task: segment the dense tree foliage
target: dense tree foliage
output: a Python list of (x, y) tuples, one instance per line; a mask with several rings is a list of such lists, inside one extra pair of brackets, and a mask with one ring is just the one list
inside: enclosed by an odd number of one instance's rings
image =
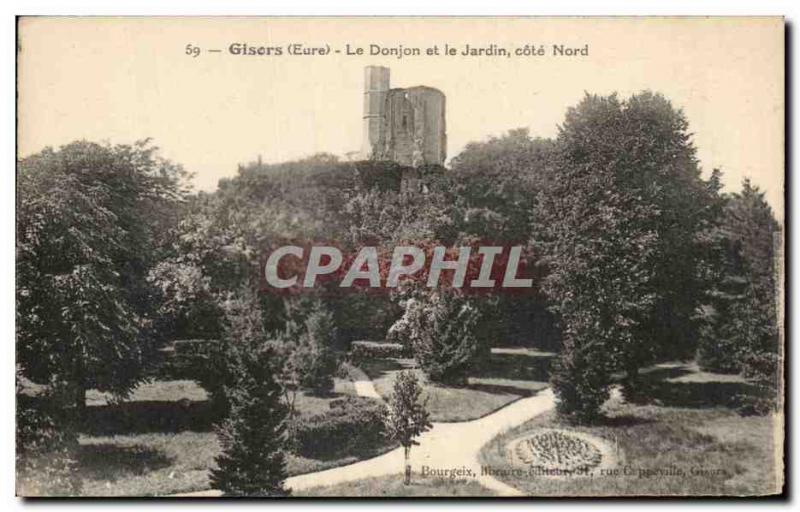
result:
[[(381, 180), (378, 176), (393, 173), (399, 178), (404, 168), (385, 162), (342, 163), (332, 156), (322, 154), (298, 161), (279, 164), (253, 163), (240, 167), (237, 177), (221, 181), (219, 190), (213, 194), (200, 194), (191, 201), (181, 222), (173, 231), (168, 256), (150, 272), (149, 279), (159, 291), (161, 324), (172, 338), (221, 339), (225, 329), (224, 309), (226, 304), (238, 297), (240, 287), (256, 285), (264, 256), (273, 248), (289, 242), (305, 244), (333, 242), (345, 251), (354, 251), (369, 240), (378, 243), (401, 232), (397, 227), (421, 222), (415, 211), (417, 205), (435, 209), (414, 194), (399, 190), (399, 180)], [(324, 285), (299, 295), (264, 292), (259, 298), (265, 328), (284, 359), (286, 383), (322, 392), (331, 388), (337, 352), (344, 351), (352, 339), (382, 339), (400, 309), (388, 295), (367, 295)], [(369, 204), (372, 196), (379, 198), (371, 203), (393, 213), (382, 216), (399, 224), (382, 223), (388, 230), (375, 236), (368, 234), (373, 212), (369, 209), (360, 217), (358, 205)], [(218, 390), (222, 383), (204, 382), (203, 377), (217, 377), (220, 373), (209, 367), (198, 378), (210, 391)]]
[[(55, 150), (48, 148), (18, 162), (16, 303), (18, 389), (17, 450), (20, 484), (27, 487), (24, 493), (50, 495), (74, 495), (79, 485), (73, 472), (76, 463), (77, 435), (84, 418), (86, 389), (94, 388), (124, 397), (146, 375), (147, 367), (152, 363), (160, 334), (156, 314), (155, 291), (146, 278), (148, 270), (161, 258), (169, 229), (177, 222), (185, 192), (183, 169), (159, 157), (155, 148), (146, 141), (131, 145), (103, 145), (78, 141)], [(44, 391), (29, 396), (40, 385)]]
[(530, 138), (527, 129), (515, 129), (498, 138), (492, 138), (486, 142), (474, 142), (469, 144), (452, 160), (450, 173), (456, 188), (454, 195), (464, 211), (463, 232), (476, 237), (489, 239), (494, 242), (515, 242), (527, 241), (533, 217), (533, 209), (537, 192), (541, 189), (541, 180), (553, 144), (550, 140)]
[(485, 355), (488, 349), (485, 339), (480, 339), (480, 328), (481, 315), (473, 300), (452, 292), (443, 291), (426, 295), (422, 298), (410, 298), (405, 303), (405, 312), (395, 331), (397, 338), (411, 346), (415, 359), (432, 381), (464, 385), (467, 372), (479, 355)]
[(75, 404), (83, 407), (85, 390), (90, 387), (124, 396), (142, 376), (142, 369), (154, 347), (155, 335), (153, 290), (146, 278), (148, 270), (159, 260), (168, 229), (175, 221), (184, 192), (182, 186), (185, 173), (180, 167), (158, 157), (155, 148), (147, 143), (113, 146), (76, 142), (56, 150), (48, 149), (20, 161), (18, 166), (17, 233), (17, 355), (24, 375), (36, 382), (69, 387), (74, 390)]
[(560, 399), (559, 410), (571, 419), (582, 422), (596, 418), (613, 371), (627, 371), (629, 392), (635, 392), (638, 368), (666, 355), (688, 358), (693, 352), (694, 313), (703, 295), (701, 272), (704, 250), (702, 232), (710, 228), (714, 219), (715, 184), (701, 180), (685, 117), (660, 95), (642, 93), (622, 102), (614, 95), (607, 97), (587, 95), (578, 106), (569, 109), (557, 139), (551, 169), (537, 205), (534, 234), (543, 253), (548, 275), (544, 286), (562, 323), (564, 340), (560, 363), (553, 382)]
[[(494, 344), (521, 344), (560, 351), (552, 377), (559, 413), (574, 423), (595, 422), (618, 376), (629, 400), (647, 395), (638, 370), (659, 361), (697, 358), (704, 369), (741, 373), (762, 391), (758, 399), (747, 403), (749, 411), (762, 413), (774, 409), (780, 367), (778, 312), (780, 227), (760, 190), (745, 180), (741, 193), (721, 195), (721, 173), (702, 180), (686, 117), (661, 95), (645, 92), (628, 98), (588, 95), (568, 112), (555, 140), (534, 139), (524, 128), (466, 146), (449, 166), (406, 167), (392, 162), (344, 162), (327, 153), (281, 164), (248, 163), (213, 193), (186, 194), (184, 169), (159, 157), (149, 142), (115, 146), (76, 142), (56, 150), (48, 149), (18, 162), (17, 237), (17, 350), (20, 381), (44, 384), (45, 395), (21, 399), (18, 433), (20, 474), (48, 474), (53, 494), (71, 492), (77, 424), (89, 387), (124, 397), (143, 378), (158, 346), (175, 339), (213, 340), (217, 348), (190, 370), (219, 406), (221, 454), (211, 481), (228, 495), (284, 495), (286, 428), (296, 444), (313, 445), (314, 432), (330, 431), (346, 437), (352, 422), (360, 433), (377, 415), (375, 403), (333, 412), (305, 429), (297, 429), (294, 401), (300, 391), (331, 392), (337, 365), (353, 340), (398, 341), (430, 381), (459, 386)], [(256, 293), (265, 256), (278, 245), (336, 244), (346, 256), (373, 245), (384, 260), (398, 245), (432, 246), (522, 245), (524, 266), (535, 285), (528, 295), (488, 289), (482, 295), (426, 286), (411, 278), (390, 292), (347, 288), (328, 282), (299, 294), (268, 290)], [(418, 382), (411, 373), (398, 375), (385, 427), (407, 450), (430, 425)]]
[(239, 286), (251, 280), (256, 269), (253, 260), (256, 254), (237, 233), (217, 221), (214, 210), (217, 202), (213, 196), (201, 194), (190, 200), (186, 207), (186, 212), (179, 224), (170, 231), (170, 243), (164, 257), (148, 274), (148, 280), (157, 291), (158, 319), (162, 332), (169, 338), (193, 338), (218, 339), (222, 336), (224, 327), (224, 313), (221, 306)]
[(331, 312), (318, 302), (305, 320), (304, 328), (295, 341), (296, 345), (288, 362), (297, 372), (299, 385), (319, 394), (332, 391), (334, 385), (333, 376), (337, 368), (337, 359), (334, 350), (334, 346), (337, 335), (337, 329)]
[[(449, 175), (453, 184), (452, 201), (458, 206), (457, 210), (462, 216), (459, 223), (462, 240), (471, 239), (493, 244), (528, 245), (535, 212), (536, 197), (542, 191), (545, 171), (550, 161), (554, 146), (551, 140), (531, 137), (527, 129), (521, 128), (483, 142), (471, 142), (451, 160)], [(559, 343), (559, 335), (553, 315), (546, 308), (546, 300), (539, 287), (541, 276), (537, 275), (534, 282), (534, 293), (522, 295), (497, 294), (481, 304), (486, 313), (483, 317), (484, 327), (505, 344), (522, 344), (547, 349), (556, 349)], [(536, 258), (534, 251), (526, 251), (534, 255), (525, 263), (530, 268), (535, 268)]]
[(719, 226), (714, 234), (719, 252), (714, 284), (709, 293), (709, 305), (704, 309), (706, 323), (703, 330), (702, 342), (699, 352), (699, 361), (702, 366), (713, 371), (742, 373), (761, 388), (763, 399), (753, 404), (757, 412), (765, 412), (773, 403), (778, 388), (779, 368), (778, 282), (777, 253), (781, 240), (780, 227), (764, 197), (764, 193), (745, 179), (741, 192), (733, 194), (729, 197)]

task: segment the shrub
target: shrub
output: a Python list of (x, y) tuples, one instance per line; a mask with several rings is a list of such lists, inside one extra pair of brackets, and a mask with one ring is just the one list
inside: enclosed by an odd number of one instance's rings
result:
[(404, 334), (413, 349), (414, 355), (418, 363), (432, 381), (450, 383), (464, 383), (466, 379), (466, 372), (481, 353), (482, 346), (476, 334), (479, 325), (480, 315), (477, 307), (468, 298), (448, 293), (435, 293), (425, 300), (408, 299), (404, 319), (407, 324)]
[(299, 383), (301, 387), (308, 389), (317, 394), (323, 394), (331, 391), (334, 385), (333, 376), (336, 370), (336, 357), (330, 350), (320, 346), (306, 342), (299, 344), (291, 356), (291, 363), (297, 370)]
[(350, 396), (331, 401), (329, 410), (323, 413), (297, 419), (294, 430), (297, 453), (305, 457), (320, 459), (328, 459), (377, 448), (385, 443), (383, 424), (385, 405), (379, 400), (363, 397)]
[(386, 335), (386, 342), (393, 343), (401, 345), (404, 355), (413, 355), (412, 338), (412, 321), (416, 313), (413, 309), (414, 304), (407, 301), (403, 304), (405, 308), (403, 315), (390, 326)]
[(782, 405), (778, 392), (780, 388), (779, 371), (781, 360), (777, 353), (768, 351), (745, 353), (743, 364), (744, 368), (743, 373), (748, 380), (753, 383), (754, 390), (746, 396), (739, 397), (742, 404), (739, 408), (740, 415), (765, 415), (773, 412)]
[(404, 346), (399, 343), (389, 343), (369, 341), (352, 341), (349, 353), (349, 357), (352, 361), (357, 362), (373, 359), (386, 358), (401, 358), (406, 356), (407, 352)]
[(741, 338), (740, 317), (731, 314), (732, 302), (716, 297), (716, 304), (712, 307), (705, 307), (703, 311), (697, 358), (699, 366), (704, 370), (719, 373), (735, 374), (741, 372), (742, 366), (739, 338)]
[(333, 348), (336, 338), (336, 329), (333, 319), (333, 315), (320, 304), (316, 304), (305, 322), (305, 331), (300, 334), (298, 343), (290, 358), (289, 364), (293, 366), (298, 376), (300, 386), (311, 390), (316, 393), (326, 393), (332, 391), (334, 384), (333, 377), (337, 369), (337, 358)]
[(403, 175), (404, 167), (394, 162), (388, 161), (375, 161), (368, 160), (357, 162), (353, 164), (355, 168), (358, 183), (364, 188), (368, 190), (375, 189), (382, 191), (399, 191), (401, 187), (401, 179)]

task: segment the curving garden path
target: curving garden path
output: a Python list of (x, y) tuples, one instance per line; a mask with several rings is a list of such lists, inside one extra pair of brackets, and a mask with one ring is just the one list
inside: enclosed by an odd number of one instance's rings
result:
[(374, 386), (373, 382), (365, 372), (359, 368), (353, 366), (350, 370), (352, 379), (356, 393), (360, 396), (376, 399), (383, 401), (383, 399), (379, 394)]
[[(411, 463), (417, 479), (424, 466), (434, 470), (462, 469), (471, 470), (479, 483), (502, 496), (520, 496), (520, 491), (490, 476), (481, 476), (481, 467), (478, 456), (482, 447), (500, 433), (520, 425), (554, 407), (553, 392), (548, 388), (531, 397), (520, 399), (482, 418), (470, 421), (450, 423), (433, 423), (433, 428), (419, 437), (419, 446), (414, 446), (411, 451)], [(286, 487), (295, 490), (303, 490), (320, 486), (328, 486), (368, 478), (402, 473), (404, 468), (403, 449), (398, 448), (380, 456), (348, 465), (286, 479)], [(219, 491), (208, 490), (198, 492), (175, 495), (185, 497), (211, 497), (220, 495)]]

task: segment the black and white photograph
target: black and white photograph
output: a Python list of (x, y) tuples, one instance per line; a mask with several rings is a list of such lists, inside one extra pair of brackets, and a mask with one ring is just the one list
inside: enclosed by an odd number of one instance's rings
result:
[(696, 17), (382, 17), (21, 16), (16, 19), (15, 330), (15, 495), (22, 498), (408, 498), (776, 498), (786, 493), (786, 215), (785, 211), (786, 21), (782, 16)]

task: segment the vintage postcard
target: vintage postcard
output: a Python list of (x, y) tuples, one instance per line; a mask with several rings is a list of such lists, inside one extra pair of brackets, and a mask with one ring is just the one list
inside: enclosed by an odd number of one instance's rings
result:
[(17, 25), (16, 309), (16, 494), (25, 497), (625, 497), (772, 496), (784, 493), (784, 58), (785, 22), (781, 17), (22, 17)]

